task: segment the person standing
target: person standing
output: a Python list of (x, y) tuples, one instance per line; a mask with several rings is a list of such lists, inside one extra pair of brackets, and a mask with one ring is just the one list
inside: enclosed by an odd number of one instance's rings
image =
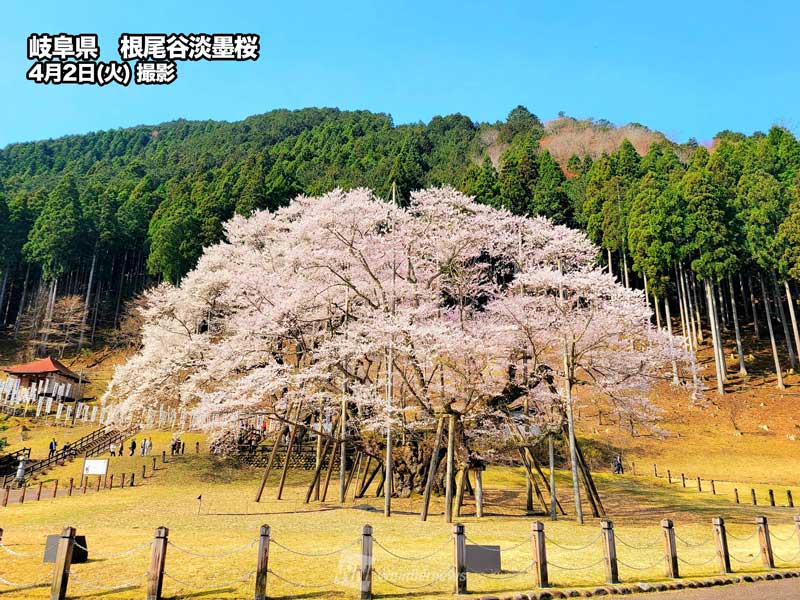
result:
[(130, 456), (134, 456), (137, 445), (135, 438), (131, 440), (129, 448), (130, 448)]
[(56, 453), (57, 449), (57, 443), (55, 438), (52, 438), (51, 442), (49, 444), (49, 454), (48, 458), (52, 458)]
[(116, 443), (112, 442), (109, 447), (110, 452), (110, 456), (114, 457), (115, 455), (116, 457), (116, 451), (117, 447)]

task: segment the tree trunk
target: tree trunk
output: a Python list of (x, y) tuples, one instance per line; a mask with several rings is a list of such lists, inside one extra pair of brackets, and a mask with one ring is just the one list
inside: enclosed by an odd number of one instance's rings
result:
[(690, 305), (694, 307), (695, 316), (697, 325), (697, 340), (698, 344), (704, 342), (701, 314), (701, 310), (697, 295), (697, 289), (698, 283), (695, 281), (687, 281), (687, 286), (691, 288)]
[(759, 273), (758, 277), (761, 285), (763, 300), (771, 346), (774, 362), (778, 389), (785, 389), (779, 357), (773, 328), (769, 306), (768, 302), (769, 302), (766, 286), (764, 282), (763, 275)]
[(717, 384), (717, 390), (719, 395), (724, 395), (724, 379), (721, 367), (718, 349), (719, 342), (717, 336), (717, 329), (714, 322), (714, 302), (710, 283), (707, 279), (704, 283), (705, 287), (708, 312), (712, 337)]
[(739, 361), (739, 375), (747, 375), (747, 372), (744, 359), (743, 347), (737, 312), (734, 289), (731, 277), (729, 275), (728, 280), (728, 285), (731, 299), (732, 317), (736, 338), (737, 350)]
[(754, 288), (752, 278), (749, 274), (748, 279), (749, 295), (752, 312), (752, 320), (754, 328), (754, 334), (756, 339), (760, 338), (758, 314), (756, 307)]
[(771, 274), (771, 278), (775, 300), (777, 307), (784, 334), (784, 340), (787, 349), (792, 370), (797, 370), (797, 358), (793, 346), (792, 337), (790, 333), (783, 304), (783, 301), (774, 271)]
[[(664, 303), (665, 305), (665, 312), (667, 323), (668, 331), (671, 336), (672, 334), (672, 327), (670, 311), (669, 302), (665, 299)], [(677, 364), (676, 360), (672, 360), (673, 384), (678, 386), (680, 382), (678, 372)]]
[(612, 257), (612, 253), (610, 249), (607, 249), (608, 263), (609, 274), (612, 276), (614, 275), (613, 269), (612, 265), (613, 265)]
[(659, 303), (659, 299), (654, 293), (653, 297), (655, 310), (656, 321), (657, 327), (660, 331), (662, 328), (661, 312)]
[[(0, 308), (3, 307), (6, 296), (7, 285), (8, 281), (8, 277), (10, 268), (6, 267), (4, 270), (2, 280), (2, 284), (0, 284)], [(6, 325), (5, 324), (5, 317), (3, 317), (2, 326)]]
[(557, 520), (557, 503), (555, 477), (555, 458), (553, 433), (551, 432), (548, 436), (548, 448), (549, 468), (550, 490), (550, 517), (553, 521)]
[(94, 345), (94, 341), (98, 318), (100, 310), (102, 294), (102, 281), (99, 281), (96, 289), (95, 300), (95, 307), (92, 322), (92, 326), (90, 339), (90, 343)]
[(28, 262), (26, 269), (26, 273), (23, 285), (23, 288), (15, 322), (13, 338), (16, 340), (18, 338), (21, 321), (25, 306), (29, 280), (30, 270), (30, 265)]
[(795, 309), (794, 302), (791, 291), (791, 287), (787, 279), (784, 283), (792, 326), (796, 349), (797, 347), (800, 352), (800, 332), (798, 329), (798, 324)]
[(682, 334), (684, 338), (689, 340), (690, 349), (692, 346), (691, 334), (688, 328), (689, 324), (689, 321), (687, 317), (686, 303), (681, 283), (681, 274), (676, 263), (675, 270), (675, 274), (677, 289), (677, 295), (679, 312)]
[(739, 284), (740, 293), (742, 298), (744, 312), (744, 316), (745, 322), (752, 318), (750, 311), (750, 305), (746, 302), (747, 296), (745, 293), (745, 289), (744, 280), (740, 272), (737, 276)]
[(84, 304), (84, 312), (82, 316), (82, 321), (78, 345), (78, 351), (82, 350), (85, 335), (85, 331), (90, 305), (95, 272), (97, 255), (96, 247), (92, 259), (87, 286)]
[(576, 442), (573, 410), (572, 393), (571, 363), (570, 358), (569, 347), (565, 341), (564, 354), (564, 383), (565, 402), (567, 414), (568, 436), (573, 487), (574, 498), (577, 522), (582, 525), (584, 521), (583, 516), (579, 483)]
[(718, 352), (720, 360), (720, 365), (723, 378), (723, 382), (727, 383), (727, 370), (724, 346), (724, 339), (722, 335), (722, 329), (720, 325), (720, 315), (721, 309), (716, 302), (714, 296), (715, 286), (712, 282), (711, 286), (712, 302), (714, 313), (714, 325), (716, 329), (718, 344), (717, 352)]
[(124, 255), (122, 264), (120, 272), (119, 285), (117, 295), (114, 319), (114, 329), (117, 329), (119, 326), (119, 319), (121, 300), (123, 288), (124, 281), (124, 277), (128, 254), (126, 250)]
[(624, 285), (626, 288), (630, 288), (629, 275), (627, 263), (627, 257), (625, 251), (623, 247), (622, 253), (623, 263), (624, 281)]
[(695, 352), (699, 347), (699, 342), (702, 342), (702, 335), (700, 330), (701, 326), (699, 319), (699, 314), (695, 316), (693, 308), (694, 308), (692, 296), (689, 292), (689, 278), (681, 263), (680, 268), (680, 284), (684, 291), (684, 297), (691, 336), (690, 347)]
[(451, 523), (453, 518), (453, 484), (455, 453), (455, 439), (456, 415), (451, 413), (448, 417), (448, 441), (447, 448), (445, 486), (445, 512), (446, 522)]

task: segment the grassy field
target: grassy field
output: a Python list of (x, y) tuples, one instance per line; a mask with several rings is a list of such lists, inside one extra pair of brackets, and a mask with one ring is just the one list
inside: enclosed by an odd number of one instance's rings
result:
[[(271, 526), (274, 543), (270, 555), (270, 597), (349, 598), (356, 596), (356, 568), (360, 565), (359, 536), (365, 522), (375, 527), (375, 590), (380, 596), (430, 598), (447, 595), (451, 589), (452, 527), (444, 522), (441, 498), (435, 498), (429, 521), (419, 521), (420, 498), (395, 499), (392, 518), (382, 516), (382, 500), (371, 490), (367, 497), (341, 506), (329, 500), (337, 494), (336, 481), (332, 482), (327, 503), (303, 503), (309, 472), (291, 472), (283, 501), (275, 500), (277, 475), (272, 475), (262, 504), (252, 502), (260, 472), (208, 454), (194, 455), (194, 438), (186, 438), (188, 455), (169, 459), (135, 487), (0, 507), (4, 545), (15, 554), (1, 553), (0, 577), (13, 583), (26, 584), (49, 580), (53, 568), (40, 562), (45, 537), (71, 525), (87, 538), (91, 562), (73, 566), (69, 596), (84, 598), (141, 598), (153, 530), (162, 525), (169, 527), (172, 545), (168, 548), (164, 596), (178, 598), (245, 598), (253, 593), (257, 530), (263, 523)], [(685, 577), (716, 573), (710, 521), (713, 516), (724, 516), (729, 525), (731, 551), (736, 571), (757, 571), (760, 566), (754, 523), (755, 514), (769, 515), (776, 555), (797, 560), (798, 541), (791, 537), (793, 509), (735, 505), (726, 483), (718, 487), (718, 496), (650, 477), (599, 475), (596, 479), (617, 533), (622, 581), (655, 581), (663, 576), (660, 518), (673, 518), (679, 538), (678, 550)], [(469, 497), (459, 521), (465, 524), (469, 543), (501, 545), (503, 574), (493, 577), (469, 576), (469, 592), (479, 593), (515, 591), (532, 588), (530, 529), (531, 517), (524, 514), (524, 480), (522, 470), (497, 467), (486, 471), (486, 517), (475, 518), (473, 500)], [(554, 523), (543, 517), (547, 533), (551, 579), (560, 586), (596, 585), (604, 580), (598, 520), (590, 518), (582, 528), (573, 522), (567, 472), (557, 472), (559, 496), (569, 515)], [(139, 472), (145, 463), (150, 471), (151, 458), (127, 457), (112, 459), (112, 471)], [(0, 585), (0, 595), (9, 598), (46, 598), (47, 587), (18, 590)], [(45, 479), (79, 476), (80, 460), (49, 472)], [(155, 454), (169, 442), (169, 432), (154, 432)]]

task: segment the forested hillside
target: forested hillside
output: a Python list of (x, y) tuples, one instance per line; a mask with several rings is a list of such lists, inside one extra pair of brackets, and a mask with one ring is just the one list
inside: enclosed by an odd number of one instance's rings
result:
[[(203, 247), (222, 238), (222, 224), (234, 214), (279, 207), (298, 194), (318, 195), (335, 187), (367, 186), (386, 197), (394, 182), (405, 199), (411, 190), (434, 185), (452, 185), (487, 203), (519, 214), (540, 215), (581, 228), (605, 250), (600, 259), (628, 285), (646, 288), (659, 322), (671, 327), (674, 316), (693, 347), (709, 336), (714, 342), (720, 387), (726, 379), (723, 340), (729, 327), (740, 341), (746, 323), (758, 338), (770, 339), (776, 373), (797, 365), (798, 336), (795, 314), (795, 282), (800, 276), (800, 208), (797, 173), (800, 162), (800, 144), (790, 132), (778, 127), (748, 136), (723, 131), (709, 150), (696, 144), (676, 145), (639, 124), (617, 129), (607, 123), (563, 118), (547, 127), (524, 107), (516, 107), (502, 123), (476, 123), (464, 115), (437, 116), (428, 123), (395, 126), (390, 115), (329, 109), (279, 110), (233, 123), (179, 121), (8, 146), (0, 151), (0, 269), (0, 322), (5, 336), (25, 342), (29, 354), (82, 348), (100, 332), (120, 325), (125, 301), (161, 277), (176, 283), (194, 265)], [(737, 347), (742, 369), (747, 348)]]

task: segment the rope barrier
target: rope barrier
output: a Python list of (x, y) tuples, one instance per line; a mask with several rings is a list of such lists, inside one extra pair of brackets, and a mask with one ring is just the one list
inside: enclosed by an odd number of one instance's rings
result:
[(324, 557), (337, 554), (360, 543), (360, 538), (338, 549), (329, 552), (317, 553), (308, 553), (292, 549), (278, 542), (272, 537), (271, 543), (293, 554), (308, 557)]
[(784, 538), (777, 535), (772, 531), (770, 531), (770, 537), (778, 541), (784, 542), (788, 542), (792, 540), (796, 537), (798, 531), (794, 530), (789, 536)]
[(525, 575), (529, 573), (536, 561), (532, 561), (521, 571), (515, 572), (511, 574), (500, 574), (478, 573), (473, 573), (473, 575), (484, 578), (492, 580), (503, 580), (512, 579), (521, 575)]
[(321, 584), (306, 584), (292, 581), (276, 573), (272, 569), (268, 569), (268, 573), (272, 575), (281, 581), (289, 585), (300, 588), (311, 589), (319, 589), (330, 586), (335, 585), (335, 580), (327, 583)]
[(601, 558), (596, 561), (588, 565), (577, 567), (569, 567), (557, 564), (552, 561), (548, 559), (547, 563), (548, 567), (553, 567), (557, 569), (568, 571), (574, 571), (587, 570), (592, 568), (604, 562), (606, 558)]
[(594, 538), (589, 542), (582, 546), (575, 547), (565, 546), (558, 543), (551, 539), (549, 536), (545, 535), (545, 538), (547, 542), (561, 549), (568, 551), (578, 551), (586, 549), (594, 545), (598, 541), (602, 538), (602, 531)]
[(0, 583), (7, 586), (15, 588), (30, 588), (50, 585), (50, 581), (44, 580), (40, 582), (32, 583), (16, 583), (0, 577)]
[(791, 557), (789, 559), (785, 559), (783, 558), (773, 550), (773, 556), (781, 562), (786, 563), (792, 563), (799, 558), (800, 558), (800, 551), (799, 551)]
[(734, 554), (730, 553), (729, 554), (730, 558), (735, 561), (742, 564), (749, 564), (753, 562), (758, 558), (759, 558), (759, 555), (753, 555), (750, 559), (746, 560), (738, 558)]
[(452, 574), (452, 570), (448, 569), (444, 571), (434, 579), (421, 585), (410, 586), (394, 582), (385, 577), (377, 570), (373, 569), (373, 574), (386, 583), (397, 588), (407, 590), (417, 590), (429, 587), (441, 581)]
[(0, 542), (0, 548), (10, 555), (18, 557), (23, 557), (27, 558), (39, 556), (39, 553), (22, 553), (12, 550)]
[(705, 566), (718, 559), (717, 555), (712, 556), (712, 557), (705, 561), (700, 562), (696, 562), (688, 561), (680, 557), (677, 557), (680, 562), (689, 566)]
[(742, 537), (734, 535), (729, 530), (727, 533), (727, 537), (731, 538), (731, 539), (744, 542), (749, 541), (754, 538), (757, 534), (758, 532), (757, 531), (753, 531), (750, 535)]
[(445, 540), (445, 543), (440, 545), (437, 549), (426, 555), (415, 557), (405, 556), (399, 555), (390, 550), (382, 544), (374, 537), (373, 541), (376, 546), (380, 548), (388, 554), (398, 559), (406, 561), (418, 561), (425, 560), (441, 552), (451, 541), (449, 538)]
[(655, 540), (654, 542), (644, 545), (637, 545), (626, 542), (625, 540), (621, 538), (615, 533), (615, 539), (623, 545), (631, 549), (638, 550), (645, 550), (650, 549), (660, 544), (662, 540)]
[(241, 583), (251, 578), (257, 571), (250, 571), (237, 578), (229, 581), (214, 584), (204, 587), (197, 588), (197, 582), (187, 582), (173, 576), (166, 572), (164, 572), (164, 576), (182, 585), (198, 590), (207, 590), (228, 587), (235, 584)]
[(698, 543), (687, 540), (683, 538), (676, 533), (675, 534), (676, 540), (682, 543), (688, 547), (699, 547), (704, 546), (709, 543), (713, 541), (712, 537), (707, 538), (703, 541)]
[(231, 550), (216, 554), (210, 554), (197, 552), (174, 544), (172, 541), (168, 541), (168, 544), (177, 550), (193, 556), (204, 558), (223, 558), (246, 550), (254, 546), (259, 540), (259, 538), (255, 538), (245, 545), (235, 548)]
[[(112, 559), (124, 557), (135, 553), (144, 549), (152, 546), (152, 541), (119, 553), (99, 553), (93, 550), (92, 554), (100, 558)], [(88, 548), (83, 546), (77, 542), (73, 544), (78, 548), (87, 552), (89, 552)]]
[(131, 587), (140, 587), (139, 582), (147, 578), (147, 574), (138, 577), (128, 582), (113, 586), (108, 586), (100, 585), (87, 581), (81, 579), (76, 573), (69, 571), (70, 581), (82, 586), (99, 591), (112, 591), (119, 590)]
[(523, 546), (527, 544), (533, 538), (531, 536), (519, 543), (514, 545), (507, 548), (496, 548), (488, 546), (484, 546), (476, 542), (467, 536), (465, 534), (465, 541), (470, 543), (485, 550), (496, 552), (508, 552)]
[(617, 562), (621, 565), (630, 569), (638, 571), (647, 571), (654, 568), (659, 565), (662, 564), (663, 558), (660, 558), (654, 562), (648, 565), (644, 566), (636, 566), (625, 562), (617, 558)]

